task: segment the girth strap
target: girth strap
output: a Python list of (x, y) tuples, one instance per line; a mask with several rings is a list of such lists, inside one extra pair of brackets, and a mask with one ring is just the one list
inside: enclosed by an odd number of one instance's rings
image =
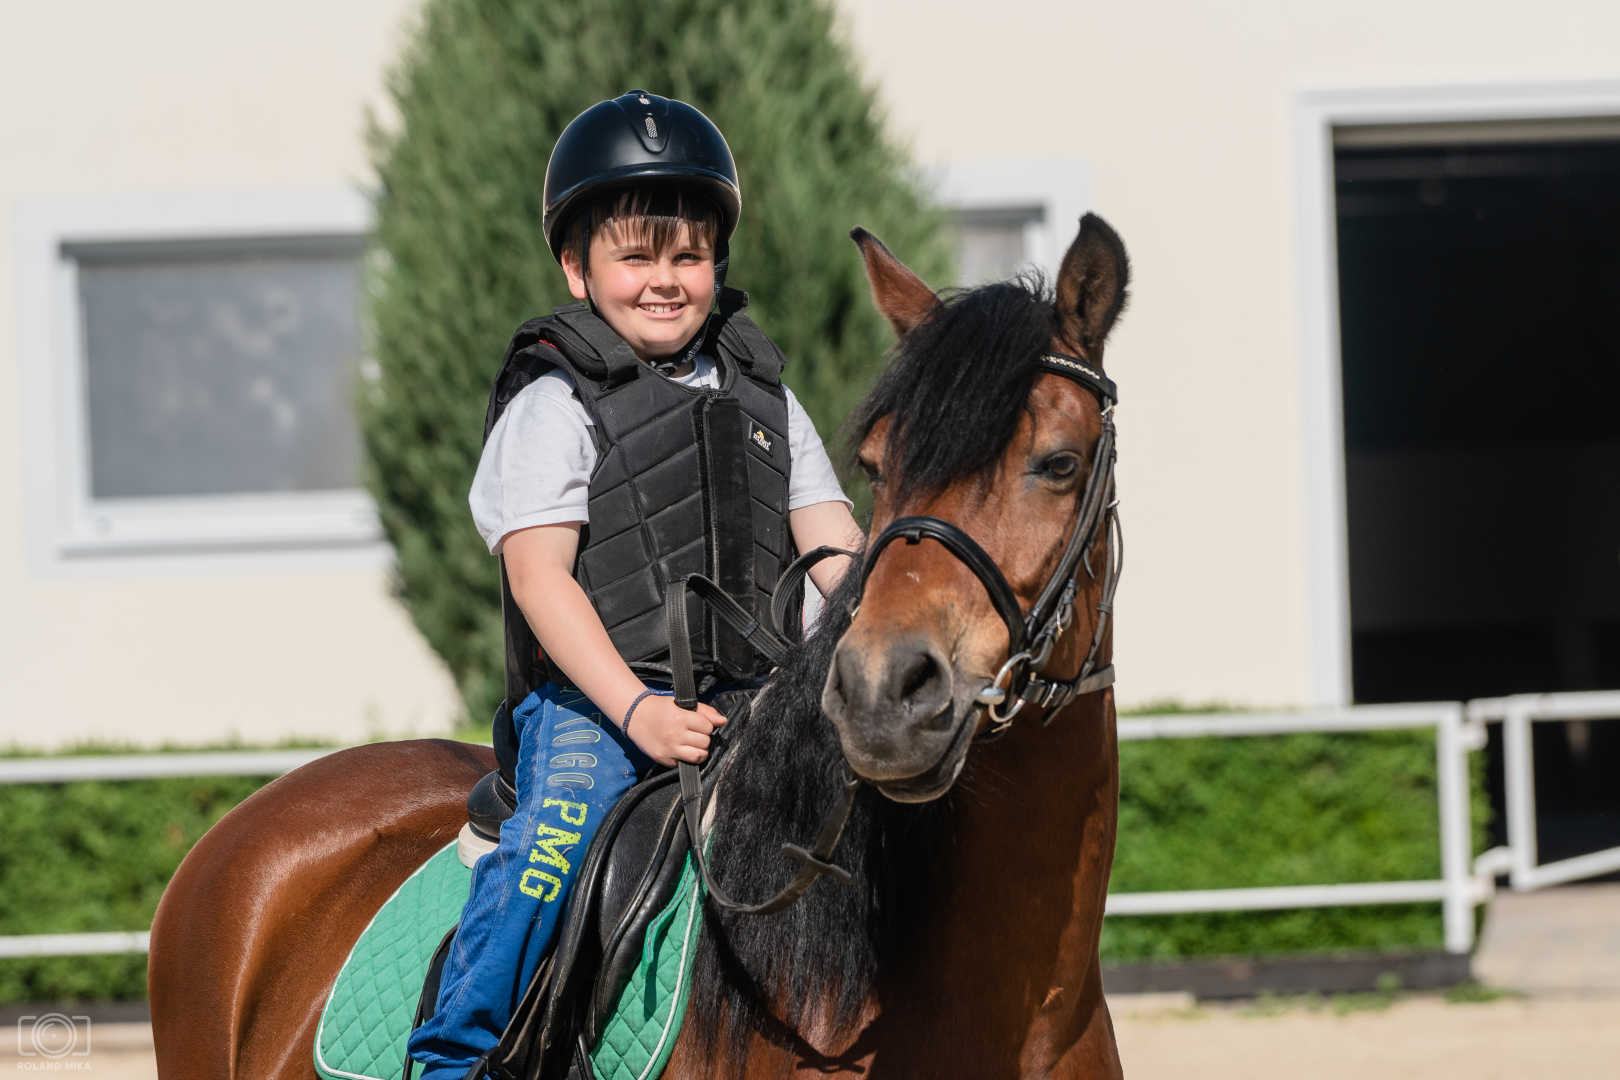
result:
[[(710, 898), (721, 907), (740, 914), (763, 915), (780, 911), (797, 901), (817, 878), (826, 874), (849, 885), (852, 875), (830, 861), (851, 811), (860, 780), (847, 770), (841, 799), (825, 820), (811, 849), (786, 842), (781, 851), (802, 866), (793, 880), (778, 895), (758, 904), (746, 904), (731, 899), (711, 877), (704, 851), (701, 823), (703, 798), (701, 776), (696, 766), (686, 762), (678, 762), (682, 809), (694, 860)], [(691, 710), (698, 704), (688, 633), (686, 594), (689, 589), (709, 604), (714, 612), (776, 664), (786, 652), (785, 643), (703, 575), (690, 575), (668, 589), (665, 600), (666, 625), (669, 631), (676, 705)]]

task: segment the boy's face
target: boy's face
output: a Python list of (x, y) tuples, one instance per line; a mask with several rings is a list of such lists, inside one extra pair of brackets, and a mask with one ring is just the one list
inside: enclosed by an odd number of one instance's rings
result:
[(664, 250), (654, 250), (645, 229), (638, 229), (634, 222), (615, 220), (598, 229), (589, 247), (588, 274), (571, 251), (564, 250), (561, 261), (575, 299), (591, 299), (604, 319), (644, 362), (669, 357), (692, 338), (708, 316), (715, 294), (713, 247), (694, 240), (689, 228), (682, 226)]

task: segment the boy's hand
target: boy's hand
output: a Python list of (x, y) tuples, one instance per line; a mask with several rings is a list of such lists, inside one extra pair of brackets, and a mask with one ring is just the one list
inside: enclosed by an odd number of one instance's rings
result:
[(677, 705), (671, 696), (651, 695), (641, 701), (634, 709), (626, 732), (638, 748), (662, 766), (672, 766), (678, 761), (700, 764), (707, 759), (712, 730), (726, 723), (726, 717), (708, 704), (699, 703), (695, 710), (684, 710)]

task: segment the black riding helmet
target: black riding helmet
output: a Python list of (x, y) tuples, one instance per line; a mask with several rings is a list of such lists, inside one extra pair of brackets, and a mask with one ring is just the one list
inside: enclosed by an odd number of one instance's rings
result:
[(570, 216), (590, 196), (611, 189), (667, 182), (703, 191), (712, 197), (722, 217), (716, 243), (716, 263), (721, 264), (740, 215), (741, 197), (734, 159), (720, 130), (704, 115), (690, 104), (634, 89), (616, 98), (598, 103), (577, 116), (563, 131), (552, 153), (544, 181), (543, 229), (554, 257), (560, 259)]

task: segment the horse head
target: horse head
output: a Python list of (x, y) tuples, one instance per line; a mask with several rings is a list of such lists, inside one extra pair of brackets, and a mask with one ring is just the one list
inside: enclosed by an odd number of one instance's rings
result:
[(1111, 683), (1111, 635), (1106, 626), (1114, 576), (1112, 383), (1102, 373), (1103, 344), (1125, 302), (1129, 263), (1117, 234), (1097, 216), (1087, 214), (1063, 260), (1053, 293), (1028, 278), (939, 297), (868, 232), (854, 230), (876, 303), (899, 338), (893, 361), (855, 418), (859, 462), (872, 484), (874, 508), (860, 604), (833, 657), (821, 698), (852, 770), (896, 801), (924, 801), (942, 796), (961, 771), (975, 735), (1003, 730), (1020, 707), (1051, 711)]

